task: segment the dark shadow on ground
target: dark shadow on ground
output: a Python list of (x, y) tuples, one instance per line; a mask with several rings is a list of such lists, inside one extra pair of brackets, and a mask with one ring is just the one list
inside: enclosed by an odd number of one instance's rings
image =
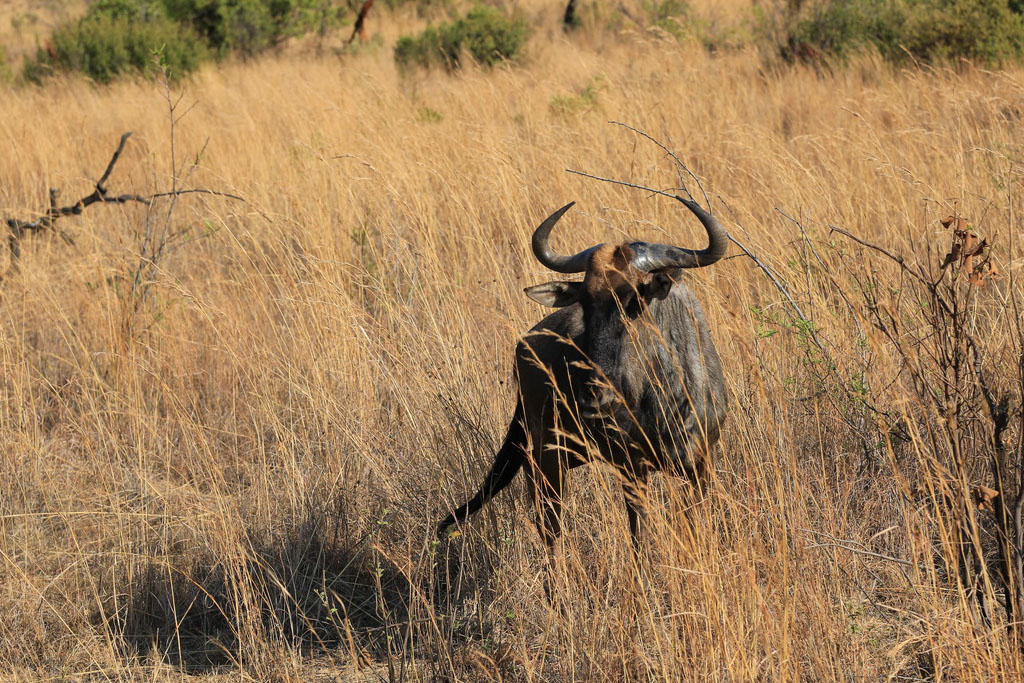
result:
[(484, 542), (426, 544), (408, 577), (377, 550), (382, 546), (410, 548), (400, 539), (383, 536), (353, 537), (327, 515), (317, 514), (271, 537), (246, 539), (251, 549), (243, 559), (214, 557), (144, 565), (130, 581), (128, 594), (107, 602), (105, 627), (119, 639), (126, 659), (155, 657), (191, 673), (202, 673), (254, 659), (270, 640), (309, 654), (333, 650), (354, 654), (363, 662), (400, 663), (416, 650), (417, 658), (444, 660), (437, 654), (467, 640), (485, 636), (489, 628), (485, 619), (466, 619), (463, 607), (469, 596), (476, 596), (471, 609), (478, 610), (489, 601), (482, 594), (493, 559)]

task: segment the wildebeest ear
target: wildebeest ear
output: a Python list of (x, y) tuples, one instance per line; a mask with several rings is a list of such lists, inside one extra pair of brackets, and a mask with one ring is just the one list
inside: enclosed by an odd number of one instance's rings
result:
[(681, 270), (674, 268), (653, 273), (650, 279), (644, 288), (644, 295), (647, 300), (658, 299), (664, 299), (669, 293), (672, 287), (681, 278)]
[(543, 305), (556, 308), (572, 305), (578, 301), (582, 283), (567, 281), (555, 281), (525, 288), (524, 291), (528, 297)]

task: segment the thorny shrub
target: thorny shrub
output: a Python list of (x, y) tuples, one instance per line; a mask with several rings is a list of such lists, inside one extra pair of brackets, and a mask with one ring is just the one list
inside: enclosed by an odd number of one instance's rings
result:
[[(1016, 629), (1024, 613), (1024, 412), (1024, 322), (1015, 284), (1004, 279), (987, 241), (959, 214), (940, 220), (948, 248), (924, 250), (918, 259), (910, 259), (834, 226), (828, 248), (819, 250), (801, 227), (816, 270), (846, 308), (857, 334), (858, 358), (842, 357), (834, 340), (805, 317), (791, 324), (803, 338), (804, 362), (814, 393), (827, 397), (853, 432), (860, 435), (865, 465), (894, 477), (901, 500), (914, 570), (939, 578), (957, 591), (968, 614), (978, 625), (993, 625), (993, 605), (1001, 602), (1009, 628)], [(853, 267), (855, 291), (844, 290), (835, 273)], [(847, 251), (849, 243), (837, 232), (866, 250), (858, 256)]]

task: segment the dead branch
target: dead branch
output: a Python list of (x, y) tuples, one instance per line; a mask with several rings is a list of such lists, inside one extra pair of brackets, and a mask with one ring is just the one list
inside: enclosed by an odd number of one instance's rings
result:
[[(928, 302), (921, 320), (926, 332), (918, 334), (902, 328), (899, 323), (905, 315), (897, 302), (893, 311), (870, 294), (866, 295), (867, 309), (875, 325), (893, 346), (911, 376), (917, 394), (942, 416), (953, 470), (960, 487), (959, 497), (943, 494), (955, 516), (953, 532), (959, 546), (957, 559), (959, 580), (972, 601), (972, 613), (989, 627), (988, 597), (996, 595), (988, 585), (990, 568), (981, 544), (982, 523), (975, 514), (982, 509), (993, 513), (998, 552), (991, 568), (1002, 585), (1002, 596), (1007, 622), (1018, 639), (1024, 604), (1024, 482), (1019, 478), (1023, 459), (1019, 453), (1015, 462), (1003, 436), (1010, 425), (1012, 405), (1021, 401), (1009, 387), (1000, 391), (993, 383), (993, 373), (986, 372), (986, 350), (994, 350), (976, 335), (969, 320), (973, 299), (988, 280), (1001, 275), (992, 260), (989, 242), (972, 233), (965, 218), (954, 215), (939, 222), (951, 232), (951, 247), (939, 265), (938, 275), (930, 278), (923, 264), (912, 267), (902, 256), (833, 225), (830, 229), (885, 257), (916, 284), (915, 300)], [(968, 485), (968, 466), (987, 459), (994, 488)], [(987, 418), (983, 446), (966, 424), (971, 414)], [(1024, 353), (1017, 360), (1020, 385), (1024, 389)], [(1011, 296), (1011, 303), (1016, 313), (1017, 299)], [(936, 454), (941, 450), (939, 444), (932, 444)], [(1018, 339), (1024, 339), (1018, 322)], [(1024, 436), (1019, 451), (1024, 455)], [(1024, 410), (1016, 409), (1023, 418)]]
[(846, 550), (852, 553), (866, 556), (905, 566), (914, 566), (911, 562), (901, 559), (840, 543), (836, 542), (824, 542), (812, 544), (807, 546), (808, 549), (825, 548), (836, 548)]
[[(696, 183), (702, 195), (709, 212), (712, 212), (710, 200), (699, 178), (675, 153), (662, 143), (645, 132), (634, 127), (628, 124), (617, 121), (611, 121), (610, 124), (622, 126), (643, 137), (662, 149), (666, 154), (672, 158), (676, 165), (678, 170), (685, 171)], [(680, 171), (679, 176), (680, 186), (686, 191), (690, 199), (694, 199), (692, 195), (685, 187), (685, 182)]]
[(17, 271), (21, 253), (21, 242), (26, 236), (51, 231), (55, 232), (69, 245), (73, 246), (75, 242), (71, 235), (56, 225), (57, 221), (64, 216), (79, 215), (88, 207), (94, 204), (122, 204), (133, 202), (150, 206), (155, 199), (171, 196), (196, 193), (215, 195), (241, 201), (245, 200), (233, 194), (200, 188), (190, 189), (176, 189), (171, 192), (162, 192), (149, 195), (143, 195), (131, 193), (112, 194), (106, 185), (124, 149), (132, 131), (123, 134), (115, 151), (101, 176), (94, 186), (93, 191), (67, 206), (58, 206), (57, 202), (60, 192), (58, 188), (50, 188), (49, 193), (50, 206), (41, 216), (34, 220), (24, 220), (13, 218), (2, 219), (9, 230), (8, 241), (11, 261), (10, 270)]
[(883, 247), (865, 240), (840, 227), (829, 224), (830, 232), (837, 232), (847, 237), (857, 243), (872, 250), (882, 254), (899, 266), (901, 270), (921, 283), (926, 285), (930, 284), (929, 279), (920, 272), (916, 271), (910, 267), (902, 256), (895, 254)]
[(353, 28), (353, 32), (345, 44), (350, 45), (358, 35), (362, 41), (366, 41), (365, 21), (369, 12), (373, 5), (375, 0), (366, 0), (363, 4), (358, 14)]

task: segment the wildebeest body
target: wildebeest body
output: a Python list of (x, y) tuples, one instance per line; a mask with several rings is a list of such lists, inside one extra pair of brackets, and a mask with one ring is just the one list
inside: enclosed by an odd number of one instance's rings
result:
[[(634, 471), (652, 467), (692, 476), (707, 445), (716, 443), (727, 405), (721, 363), (705, 325), (694, 325), (694, 320), (704, 316), (691, 291), (678, 283), (664, 300), (651, 302), (649, 324), (633, 330), (632, 338), (624, 340), (622, 352), (636, 356), (617, 380), (622, 399), (611, 415), (598, 419), (581, 417), (578, 401), (591, 374), (584, 369), (589, 360), (581, 350), (585, 345), (582, 308), (578, 303), (544, 317), (517, 345), (515, 370), (525, 406), (525, 419), (534, 442), (547, 444), (560, 433), (573, 434), (582, 430), (607, 461)], [(570, 448), (571, 454), (580, 456), (581, 447)], [(584, 456), (571, 459), (576, 464), (587, 461)], [(538, 431), (547, 428), (547, 436)]]
[(662, 470), (700, 481), (710, 447), (718, 440), (727, 405), (722, 367), (701, 309), (693, 294), (680, 282), (682, 269), (716, 261), (724, 252), (724, 229), (692, 202), (679, 199), (701, 218), (709, 233), (709, 248), (700, 252), (644, 243), (598, 245), (572, 257), (552, 257), (546, 246), (547, 233), (569, 206), (552, 215), (535, 233), (534, 250), (541, 262), (561, 272), (587, 272), (583, 282), (554, 282), (526, 289), (528, 295), (543, 304), (561, 307), (534, 326), (517, 344), (514, 369), (519, 391), (517, 410), (490, 472), (476, 495), (441, 523), (440, 530), (470, 515), (510, 482), (524, 464), (528, 490), (541, 505), (540, 528), (549, 543), (560, 533), (560, 511), (566, 471), (596, 458), (613, 464), (625, 475), (627, 509), (635, 539), (640, 517), (639, 490), (651, 470)]

